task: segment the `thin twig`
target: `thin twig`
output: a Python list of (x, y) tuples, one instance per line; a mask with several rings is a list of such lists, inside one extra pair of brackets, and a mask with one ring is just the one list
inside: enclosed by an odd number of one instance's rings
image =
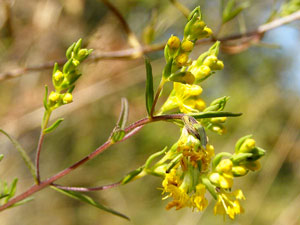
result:
[(101, 0), (111, 11), (118, 19), (120, 22), (122, 26), (128, 37), (129, 44), (136, 50), (135, 54), (132, 56), (136, 58), (141, 57), (142, 53), (141, 47), (142, 49), (142, 47), (137, 37), (133, 31), (130, 28), (128, 24), (122, 15), (116, 7), (107, 0)]
[(41, 130), (40, 136), (37, 149), (36, 154), (36, 159), (35, 163), (36, 167), (36, 173), (37, 183), (40, 184), (40, 171), (39, 167), (40, 155), (41, 151), (44, 138), (45, 134), (44, 136), (43, 130)]
[(190, 13), (190, 10), (178, 1), (176, 0), (170, 0), (170, 2), (184, 15), (187, 19)]
[[(237, 34), (217, 39), (222, 43), (223, 47), (227, 47), (227, 42), (231, 42), (245, 39), (245, 41), (241, 43), (237, 43), (235, 46), (241, 45), (245, 45), (245, 42), (250, 43), (247, 47), (249, 47), (253, 39), (257, 38), (261, 38), (264, 33), (270, 30), (274, 29), (283, 25), (300, 19), (300, 10), (288, 16), (275, 20), (272, 22), (259, 26), (256, 30), (248, 32), (245, 34)], [(99, 52), (95, 51), (86, 61), (92, 62), (96, 62), (100, 60), (113, 59), (133, 59), (136, 54), (141, 51), (144, 54), (163, 50), (165, 43), (155, 44), (147, 46), (142, 46), (139, 50), (132, 48), (123, 50), (104, 52)], [(60, 65), (62, 65), (67, 61), (64, 59), (59, 59), (36, 65), (29, 66), (27, 67), (14, 69), (10, 71), (0, 73), (0, 81), (17, 77), (29, 72), (40, 71), (49, 69), (53, 68), (54, 63), (56, 62)], [(213, 39), (204, 39), (200, 40), (196, 43), (197, 45), (207, 43), (211, 43), (217, 40)], [(223, 52), (224, 50), (227, 48), (223, 48)]]

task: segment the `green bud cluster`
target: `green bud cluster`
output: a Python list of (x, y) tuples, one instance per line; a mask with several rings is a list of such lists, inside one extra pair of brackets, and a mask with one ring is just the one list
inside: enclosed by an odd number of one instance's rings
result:
[(197, 60), (193, 61), (192, 65), (190, 66), (188, 70), (193, 73), (196, 78), (196, 82), (200, 82), (206, 79), (211, 75), (217, 70), (221, 70), (225, 67), (224, 66), (223, 62), (217, 58), (219, 51), (220, 42), (218, 40), (208, 51), (200, 55)]
[[(195, 74), (191, 70), (187, 69), (192, 63), (192, 61), (189, 57), (189, 55), (193, 49), (196, 41), (199, 39), (209, 37), (212, 33), (211, 29), (207, 27), (205, 23), (202, 18), (200, 7), (198, 7), (191, 12), (188, 18), (188, 21), (185, 27), (183, 40), (182, 41), (176, 36), (171, 36), (167, 42), (165, 46), (164, 53), (167, 64), (171, 64), (169, 73), (167, 74), (167, 78), (169, 78), (169, 81), (178, 82), (186, 84), (191, 84), (195, 82)], [(213, 69), (220, 68), (221, 61), (216, 60), (216, 65), (212, 65)], [(208, 66), (203, 70), (208, 69), (208, 71), (203, 71), (209, 74), (211, 70)], [(177, 73), (179, 69), (181, 73)]]
[(260, 170), (260, 166), (259, 159), (265, 155), (265, 150), (261, 148), (256, 146), (256, 144), (255, 140), (251, 138), (251, 135), (249, 135), (244, 137), (240, 138), (236, 144), (235, 151), (231, 159), (233, 163), (235, 169), (233, 171), (234, 176), (243, 176), (247, 174), (249, 170), (254, 171)]
[(211, 29), (207, 27), (206, 23), (202, 20), (202, 14), (199, 6), (191, 12), (188, 18), (188, 21), (184, 29), (184, 40), (188, 40), (194, 42), (198, 39), (205, 38), (209, 37), (212, 33), (212, 31)]
[(66, 56), (68, 60), (64, 65), (62, 70), (59, 70), (57, 62), (55, 63), (52, 75), (52, 81), (55, 91), (53, 91), (49, 94), (47, 102), (44, 104), (46, 108), (51, 111), (65, 104), (71, 103), (73, 100), (72, 92), (75, 86), (75, 83), (81, 75), (78, 70), (80, 63), (86, 59), (92, 51), (92, 49), (81, 48), (82, 42), (81, 38), (78, 41), (73, 43), (66, 51)]

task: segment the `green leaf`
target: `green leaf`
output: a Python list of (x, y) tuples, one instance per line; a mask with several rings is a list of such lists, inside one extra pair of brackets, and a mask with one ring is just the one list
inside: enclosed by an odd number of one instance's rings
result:
[(48, 87), (49, 86), (45, 85), (45, 93), (43, 101), (44, 107), (47, 112), (49, 108), (48, 105)]
[(134, 178), (142, 172), (144, 168), (144, 166), (138, 168), (137, 169), (132, 171), (125, 176), (122, 180), (121, 182), (123, 185), (128, 183)]
[(235, 153), (239, 153), (238, 152), (241, 146), (244, 142), (245, 140), (252, 137), (252, 133), (251, 135), (247, 135), (243, 137), (242, 137), (236, 142), (235, 149)]
[(152, 68), (150, 62), (148, 58), (145, 58), (146, 70), (146, 107), (148, 114), (149, 115), (150, 115), (153, 104), (154, 98), (153, 81)]
[(187, 115), (194, 117), (196, 119), (210, 118), (219, 117), (237, 117), (242, 115), (242, 113), (222, 112), (224, 111), (210, 111), (206, 112), (202, 112), (198, 113), (188, 114)]
[(163, 78), (167, 79), (171, 74), (172, 72), (173, 58), (170, 58), (165, 67), (163, 71)]
[(1, 194), (0, 197), (0, 199), (4, 198), (10, 195), (8, 194)]
[(15, 195), (16, 189), (17, 184), (18, 180), (19, 179), (15, 178), (12, 183), (9, 189), (7, 194), (9, 195), (5, 198), (4, 203), (7, 203), (9, 200), (10, 199)]
[(1, 162), (4, 157), (4, 155), (2, 154), (0, 154), (0, 160)]
[(119, 117), (117, 124), (117, 127), (121, 128), (123, 130), (125, 127), (127, 122), (129, 109), (128, 104), (128, 102), (126, 98), (122, 98), (121, 101), (121, 109)]
[(35, 198), (31, 197), (29, 197), (16, 203), (9, 207), (10, 208), (19, 206), (24, 204), (28, 202), (33, 200)]
[(55, 130), (53, 129), (56, 129), (64, 119), (63, 118), (59, 118), (61, 119), (56, 120), (51, 126), (43, 130), (43, 133), (47, 134), (45, 133), (50, 133), (51, 132)]
[(122, 140), (124, 138), (125, 134), (126, 134), (124, 130), (122, 130), (118, 129), (114, 131), (111, 137), (112, 141), (115, 143)]
[(82, 43), (82, 39), (79, 39), (75, 44), (74, 49), (73, 50), (75, 54), (77, 54), (81, 47)]
[(54, 65), (53, 70), (53, 74), (52, 72), (53, 76), (58, 69), (58, 64), (57, 61)]
[(222, 20), (223, 24), (233, 19), (234, 18), (245, 9), (249, 7), (250, 5), (250, 3), (249, 2), (245, 2), (239, 5), (238, 7), (234, 8), (235, 4), (236, 4), (236, 0), (229, 0), (225, 7), (223, 11), (223, 16)]
[(30, 158), (26, 152), (18, 142), (7, 134), (4, 130), (0, 129), (0, 132), (7, 136), (9, 140), (10, 140), (17, 150), (21, 155), (22, 158), (29, 169), (34, 179), (37, 181), (34, 164), (32, 162)]
[(151, 155), (146, 161), (145, 164), (145, 169), (149, 169), (150, 168), (150, 164), (151, 164), (153, 160), (162, 155), (167, 151), (168, 147), (166, 146), (164, 149)]
[(63, 73), (67, 73), (69, 70), (72, 64), (73, 60), (72, 58), (70, 59), (64, 64), (63, 69)]
[(76, 43), (75, 42), (67, 49), (66, 54), (66, 58), (69, 59), (71, 58), (71, 54), (73, 50)]
[(232, 154), (231, 154), (227, 152), (220, 152), (222, 153), (218, 153), (214, 158), (212, 162), (212, 169), (215, 170), (216, 166), (219, 164), (223, 157), (227, 157), (232, 158)]
[(127, 216), (114, 210), (103, 205), (95, 201), (90, 197), (81, 193), (73, 191), (62, 190), (53, 186), (50, 187), (57, 191), (67, 196), (75, 199), (86, 203), (100, 209), (105, 211), (107, 212), (123, 218), (129, 220), (131, 220)]

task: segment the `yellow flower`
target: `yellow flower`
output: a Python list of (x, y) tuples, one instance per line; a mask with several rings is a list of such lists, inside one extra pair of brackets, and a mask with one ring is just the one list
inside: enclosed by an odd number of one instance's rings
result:
[(218, 193), (218, 197), (217, 202), (214, 208), (214, 213), (217, 214), (222, 214), (225, 216), (226, 213), (231, 219), (234, 219), (237, 214), (240, 214), (244, 212), (244, 210), (240, 204), (241, 203), (237, 200), (245, 200), (245, 198), (241, 190), (237, 190), (233, 192), (225, 192), (225, 191), (221, 189), (220, 193)]
[(231, 160), (229, 159), (224, 159), (220, 161), (216, 168), (216, 172), (211, 173), (209, 177), (209, 178), (213, 184), (214, 183), (217, 186), (222, 188), (225, 189), (231, 188), (233, 184), (233, 175), (232, 170), (233, 164)]
[(193, 85), (179, 83), (174, 81), (174, 85), (172, 93), (164, 104), (161, 109), (161, 113), (178, 107), (181, 113), (195, 113), (201, 111), (205, 106), (205, 104), (203, 100), (199, 98), (199, 96), (202, 92), (202, 88), (198, 85), (193, 84)]
[(196, 191), (195, 193), (192, 197), (192, 204), (193, 208), (197, 208), (200, 211), (202, 211), (207, 207), (208, 203), (207, 199), (205, 198), (206, 186), (200, 183), (196, 187)]

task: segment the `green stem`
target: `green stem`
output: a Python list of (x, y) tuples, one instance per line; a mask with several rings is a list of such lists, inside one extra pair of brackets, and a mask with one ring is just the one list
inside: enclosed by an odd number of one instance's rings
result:
[(49, 120), (51, 115), (51, 111), (45, 111), (44, 114), (43, 121), (41, 127), (41, 131), (37, 148), (36, 153), (36, 162), (35, 160), (36, 172), (37, 184), (40, 184), (40, 170), (39, 166), (40, 156), (41, 151), (43, 142), (44, 140), (45, 132), (44, 134), (44, 129), (47, 128)]

